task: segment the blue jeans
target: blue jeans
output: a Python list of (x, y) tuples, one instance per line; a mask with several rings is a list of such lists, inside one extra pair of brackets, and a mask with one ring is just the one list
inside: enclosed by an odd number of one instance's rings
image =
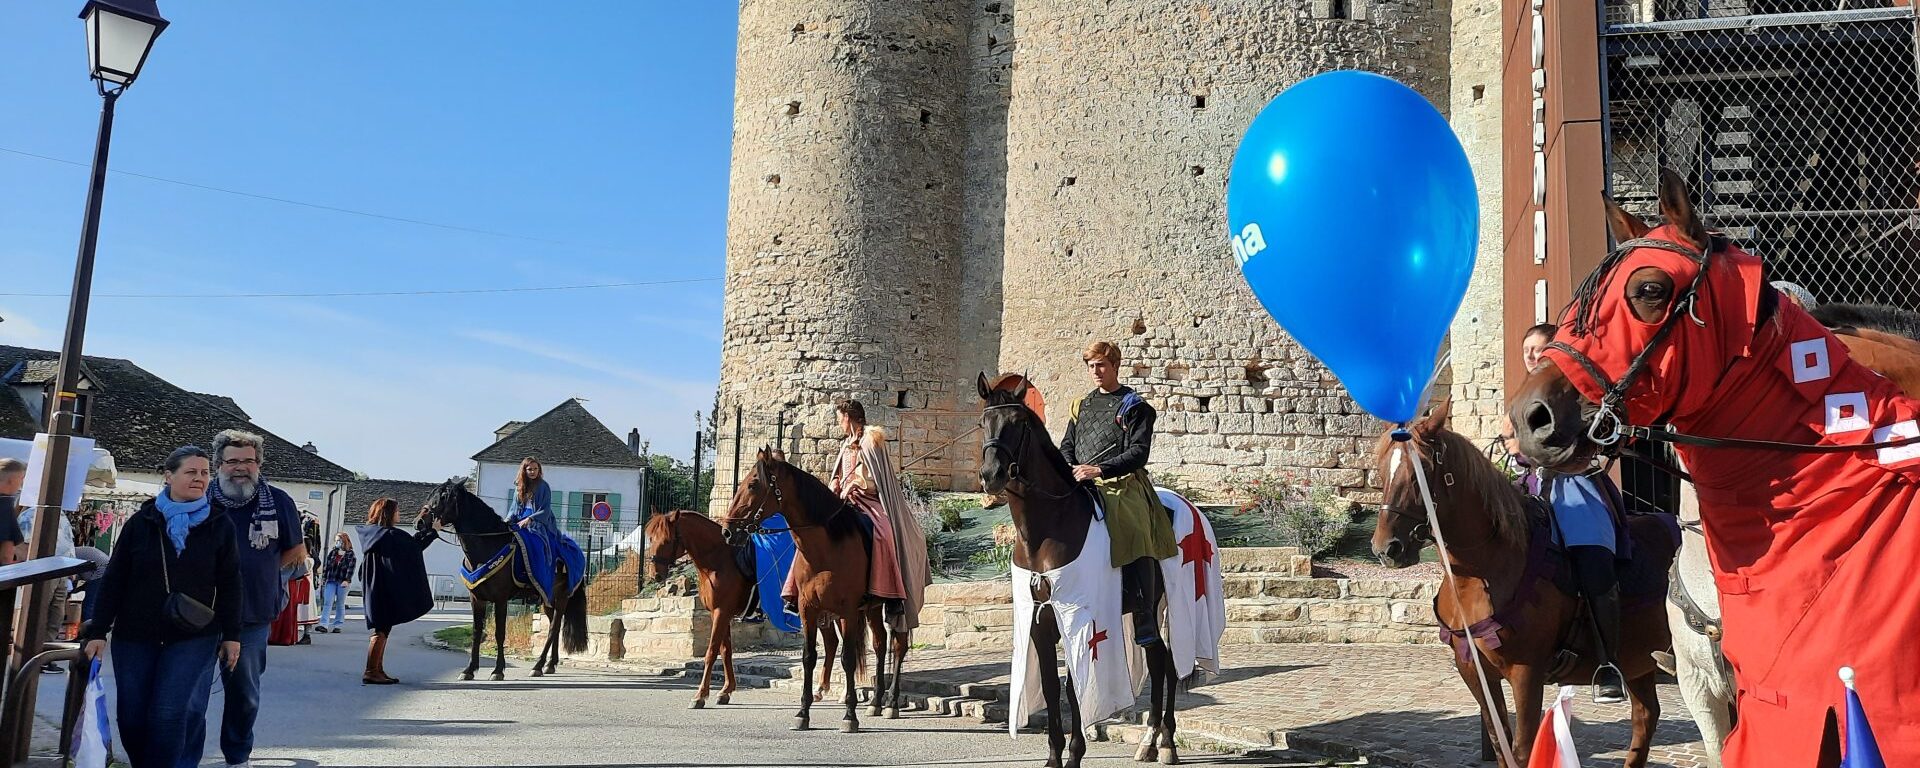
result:
[(99, 595), (105, 586), (97, 581), (87, 586), (83, 600), (82, 613), (82, 623), (90, 622), (93, 618)]
[(348, 587), (346, 583), (329, 582), (324, 585), (322, 599), (322, 609), (320, 615), (320, 625), (337, 629), (344, 625), (344, 617)]
[(199, 764), (204, 737), (206, 707), (217, 656), (219, 635), (211, 634), (167, 644), (112, 638), (110, 655), (117, 692), (117, 716), (123, 748), (134, 765), (173, 768), (190, 768)]
[[(265, 670), (270, 623), (243, 625), (240, 636), (241, 650), (237, 665), (231, 670), (221, 667), (220, 672), (225, 694), (220, 746), (227, 765), (248, 763), (254, 741), (253, 731), (260, 704), (260, 676)], [(187, 746), (189, 754), (201, 755), (204, 748), (205, 725), (188, 733)], [(207, 701), (203, 696), (199, 702), (199, 719), (204, 723)]]

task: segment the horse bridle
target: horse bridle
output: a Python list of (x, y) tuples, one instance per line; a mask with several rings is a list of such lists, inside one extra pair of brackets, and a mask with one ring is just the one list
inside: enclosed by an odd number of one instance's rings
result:
[(1611, 381), (1592, 359), (1565, 342), (1553, 341), (1546, 346), (1565, 355), (1604, 389), (1603, 396), (1589, 417), (1587, 438), (1604, 449), (1620, 445), (1622, 438), (1708, 447), (1749, 449), (1821, 454), (1842, 453), (1898, 447), (1920, 443), (1920, 436), (1855, 445), (1827, 445), (1693, 435), (1663, 428), (1635, 425), (1628, 422), (1624, 405), (1628, 392), (1656, 353), (1683, 317), (1704, 328), (1707, 324), (1697, 313), (1699, 289), (1707, 280), (1711, 252), (1697, 250), (1683, 244), (1654, 238), (1638, 238), (1621, 243), (1614, 252), (1613, 259), (1631, 250), (1644, 247), (1666, 250), (1686, 257), (1699, 267), (1693, 280), (1674, 300), (1666, 318), (1618, 381)]
[[(1400, 509), (1391, 504), (1383, 504), (1382, 508), (1392, 516), (1416, 521), (1414, 527), (1410, 529), (1407, 535), (1416, 543), (1436, 543), (1437, 539), (1433, 534), (1429, 519), (1424, 510), (1417, 513)], [(1435, 441), (1433, 445), (1433, 464), (1436, 469), (1442, 469), (1446, 447), (1444, 442)], [(1455, 485), (1455, 477), (1451, 471), (1441, 472), (1441, 481), (1444, 487), (1451, 487)], [(1412, 461), (1420, 461), (1419, 452), (1415, 449), (1408, 448), (1408, 453), (1413, 454)], [(1409, 443), (1401, 443), (1398, 445), (1409, 445)]]
[[(1007, 479), (1029, 489), (1033, 489), (1034, 485), (1024, 477), (1018, 457), (1018, 449), (1024, 447), (1030, 438), (1031, 426), (1026, 420), (1016, 419), (1020, 430), (1014, 442), (1014, 447), (1010, 448), (1001, 441), (998, 434), (990, 434), (982, 443), (982, 459), (990, 452), (997, 452), (1007, 465)], [(987, 411), (1019, 409), (1028, 410), (1024, 403), (1005, 403), (985, 406), (983, 413)], [(1072, 496), (1078, 489), (1078, 483), (1064, 493), (1054, 494), (1043, 490), (1038, 491), (1039, 495), (1058, 500)], [(1006, 490), (1009, 495), (1024, 498), (1026, 494), (1015, 493), (1010, 486)]]
[(673, 556), (653, 555), (648, 558), (650, 562), (662, 568), (672, 568), (679, 560), (681, 551), (681, 540), (677, 516), (679, 511), (668, 512), (667, 519), (667, 526), (671, 532), (667, 551), (677, 553)]
[[(756, 503), (750, 517), (745, 520), (746, 525), (739, 529), (734, 529), (733, 524), (742, 521), (730, 517), (722, 530), (730, 537), (737, 530), (743, 535), (777, 534), (822, 527), (834, 520), (850, 505), (843, 502), (840, 506), (819, 521), (798, 525), (789, 522), (786, 528), (769, 528), (764, 523), (769, 511), (765, 503)], [(772, 499), (776, 510), (784, 508), (784, 496), (778, 483), (764, 477), (762, 472), (756, 471), (753, 478), (754, 483), (765, 483), (771, 490)]]

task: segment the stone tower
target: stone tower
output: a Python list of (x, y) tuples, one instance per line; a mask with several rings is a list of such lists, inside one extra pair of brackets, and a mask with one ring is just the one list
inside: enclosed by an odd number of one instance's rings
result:
[[(971, 377), (959, 368), (982, 361), (966, 348), (983, 345), (960, 322), (960, 304), (979, 299), (961, 292), (964, 193), (970, 20), (956, 0), (746, 0), (741, 5), (736, 87), (719, 419), (721, 425), (716, 506), (728, 498), (733, 474), (733, 411), (741, 409), (743, 461), (760, 445), (772, 445), (782, 419), (789, 427), (785, 449), (810, 471), (828, 472), (838, 443), (832, 404), (847, 396), (863, 401), (870, 421), (894, 432), (894, 455), (900, 463), (940, 447), (960, 417), (960, 395), (972, 396)], [(949, 456), (937, 451), (912, 469), (951, 484)]]
[[(1071, 400), (1090, 388), (1077, 354), (1092, 339), (1119, 342), (1127, 359), (1122, 375), (1162, 411), (1152, 467), (1204, 486), (1253, 470), (1286, 471), (1365, 499), (1372, 440), (1382, 429), (1347, 398), (1334, 379), (1270, 321), (1237, 274), (1224, 237), (1224, 190), (1233, 152), (1244, 128), (1270, 97), (1311, 74), (1348, 67), (1379, 72), (1411, 85), (1448, 113), (1472, 107), (1474, 125), (1459, 127), (1481, 178), (1484, 219), (1497, 224), (1498, 144), (1475, 140), (1497, 133), (1497, 56), (1460, 57), (1455, 32), (1490, 37), (1472, 47), (1499, 46), (1497, 2), (1485, 0), (743, 0), (741, 8), (715, 510), (730, 498), (734, 405), (742, 407), (743, 458), (775, 437), (775, 424), (802, 422), (803, 438), (786, 442), (807, 468), (824, 474), (832, 460), (831, 402), (850, 395), (867, 403), (871, 420), (896, 432), (895, 460), (934, 486), (971, 490), (978, 452), (973, 376), (980, 371), (1027, 371), (1048, 396), (1050, 425), (1057, 436)], [(1480, 272), (1455, 334), (1474, 342), (1466, 361), (1457, 342), (1451, 381), (1455, 397), (1498, 400), (1477, 371), (1498, 356), (1498, 262)], [(1482, 253), (1497, 252), (1501, 232), (1486, 230)], [(1464, 412), (1495, 413), (1478, 402)]]

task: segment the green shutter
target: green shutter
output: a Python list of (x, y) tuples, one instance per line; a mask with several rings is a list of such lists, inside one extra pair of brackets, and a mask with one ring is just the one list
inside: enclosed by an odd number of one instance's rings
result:
[(609, 494), (609, 503), (613, 509), (613, 515), (611, 519), (612, 522), (618, 522), (622, 516), (621, 495), (617, 493)]
[(582, 493), (577, 491), (568, 493), (568, 497), (569, 501), (568, 506), (570, 510), (571, 517), (578, 519), (584, 516)]

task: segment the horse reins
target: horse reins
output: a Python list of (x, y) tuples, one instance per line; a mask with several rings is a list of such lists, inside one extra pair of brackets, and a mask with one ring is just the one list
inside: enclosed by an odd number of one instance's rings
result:
[[(768, 528), (764, 522), (768, 512), (765, 503), (758, 503), (755, 507), (746, 527), (743, 531), (746, 535), (777, 534), (822, 527), (836, 519), (850, 504), (843, 503), (832, 512), (817, 522), (797, 525), (789, 522), (786, 528)], [(779, 485), (756, 472), (754, 483), (765, 482), (770, 489), (776, 509), (784, 507), (784, 497)], [(734, 521), (730, 519), (726, 531), (731, 531), (731, 525)]]
[[(1020, 431), (1014, 442), (1015, 448), (1011, 449), (1002, 443), (998, 435), (989, 436), (982, 444), (982, 458), (989, 452), (998, 452), (1007, 463), (1008, 480), (1019, 482), (1024, 487), (1037, 490), (1039, 495), (1049, 499), (1058, 500), (1070, 498), (1080, 490), (1078, 483), (1074, 483), (1064, 492), (1057, 494), (1035, 488), (1034, 484), (1024, 477), (1018, 457), (1019, 453), (1015, 449), (1022, 449), (1028, 444), (1032, 425), (1025, 421), (1017, 421)], [(982, 411), (988, 411), (1017, 408), (1027, 410), (1023, 403), (1008, 403), (986, 406)], [(1016, 493), (1009, 487), (1007, 493), (1013, 496), (1025, 498), (1026, 494)]]
[[(1624, 406), (1628, 391), (1683, 317), (1704, 328), (1707, 324), (1697, 314), (1699, 289), (1707, 280), (1711, 254), (1679, 243), (1653, 238), (1638, 238), (1618, 244), (1610, 262), (1595, 273), (1597, 277), (1611, 270), (1621, 255), (1638, 248), (1654, 248), (1679, 254), (1694, 262), (1698, 268), (1693, 281), (1673, 302), (1664, 321), (1618, 381), (1611, 381), (1590, 357), (1564, 342), (1555, 340), (1546, 346), (1567, 356), (1604, 389), (1603, 396), (1588, 420), (1588, 439), (1605, 449), (1620, 444), (1622, 438), (1717, 448), (1735, 448), (1815, 454), (1844, 453), (1906, 446), (1920, 443), (1920, 435), (1857, 445), (1824, 445), (1737, 438), (1700, 436), (1658, 427), (1629, 424)], [(1584, 310), (1576, 317), (1575, 335), (1585, 335), (1588, 312)], [(1643, 454), (1634, 456), (1682, 477), (1688, 476)]]

